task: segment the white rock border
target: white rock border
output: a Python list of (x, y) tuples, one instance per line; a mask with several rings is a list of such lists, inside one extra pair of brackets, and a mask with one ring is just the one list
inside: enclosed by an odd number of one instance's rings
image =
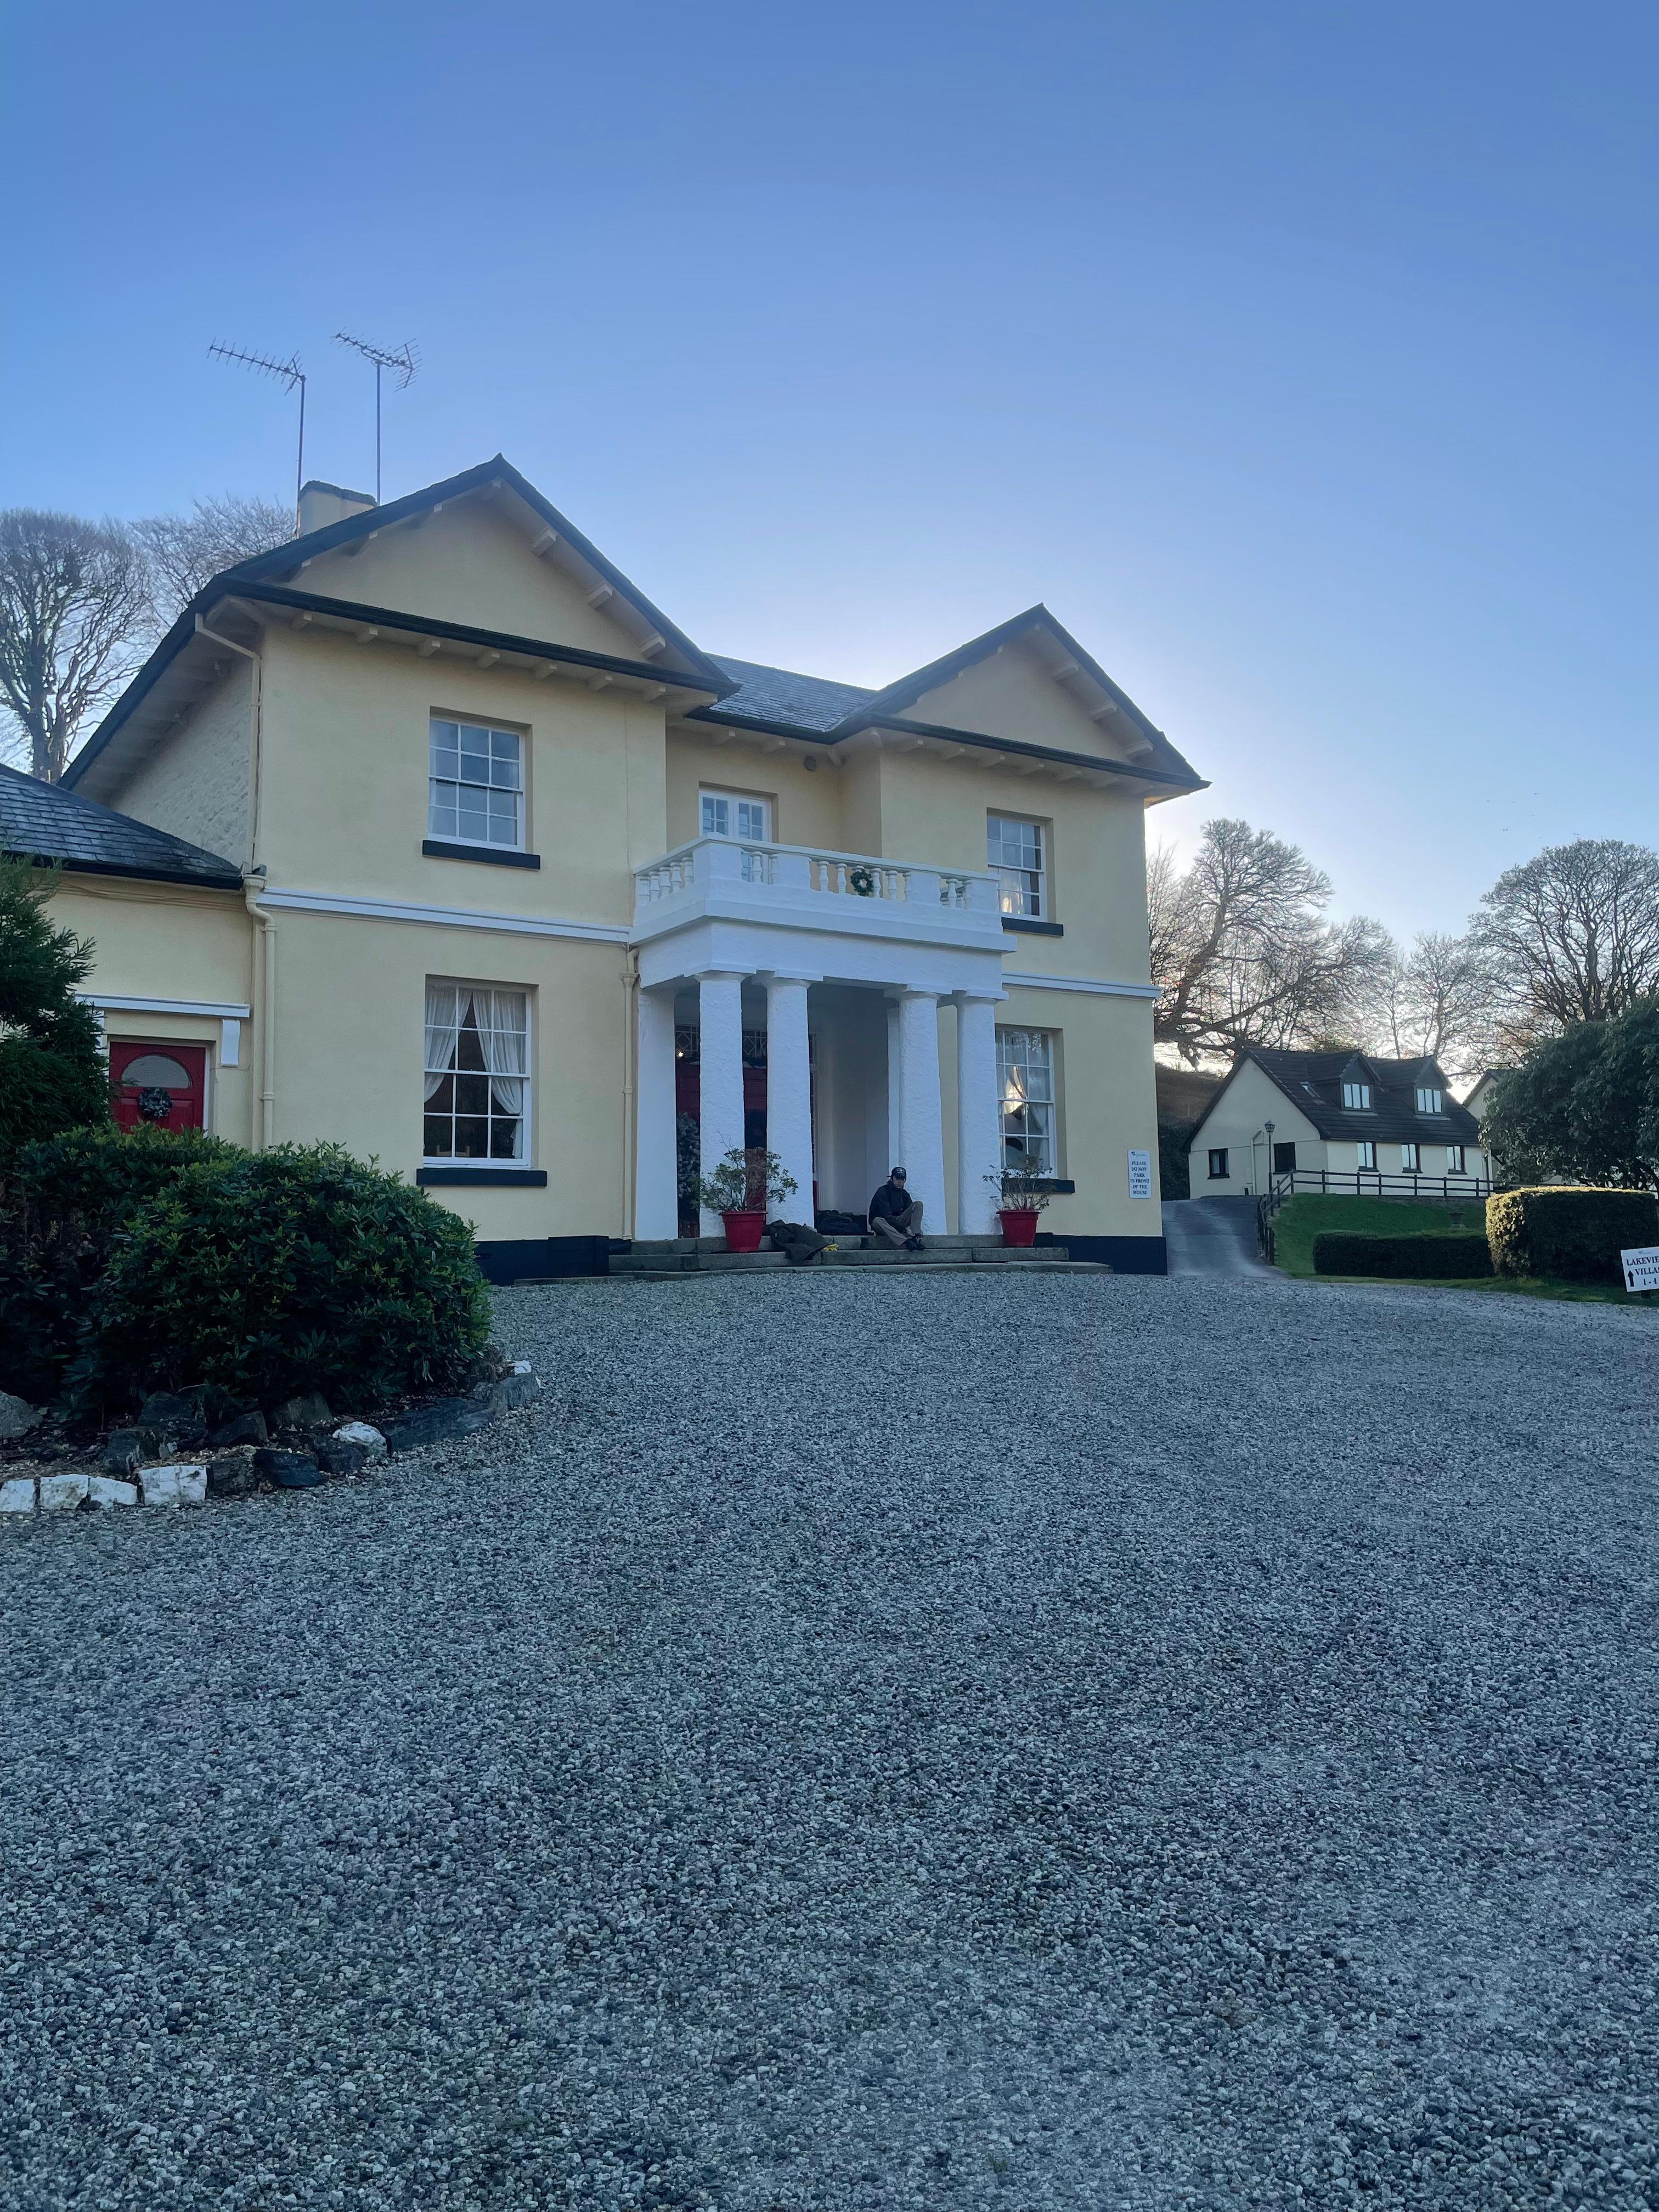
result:
[[(86, 1468), (58, 1474), (0, 1479), (0, 1517), (13, 1522), (41, 1516), (77, 1512), (85, 1505), (102, 1511), (140, 1504), (166, 1508), (206, 1504), (209, 1468), (207, 1462), (173, 1462), (136, 1469), (131, 1481)], [(488, 1389), (492, 1416), (530, 1404), (541, 1395), (542, 1386), (529, 1360), (515, 1360), (509, 1371)], [(332, 1440), (364, 1448), (368, 1467), (385, 1463), (391, 1455), (386, 1434), (369, 1423), (351, 1419), (332, 1429)]]

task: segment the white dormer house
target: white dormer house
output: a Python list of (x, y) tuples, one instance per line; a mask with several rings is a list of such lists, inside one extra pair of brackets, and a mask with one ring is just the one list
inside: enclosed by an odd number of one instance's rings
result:
[(1305, 1052), (1251, 1048), (1240, 1055), (1189, 1142), (1189, 1187), (1193, 1198), (1257, 1194), (1293, 1176), (1295, 1189), (1332, 1194), (1468, 1198), (1486, 1190), (1488, 1170), (1475, 1118), (1455, 1099), (1436, 1060), (1384, 1059), (1350, 1050)]

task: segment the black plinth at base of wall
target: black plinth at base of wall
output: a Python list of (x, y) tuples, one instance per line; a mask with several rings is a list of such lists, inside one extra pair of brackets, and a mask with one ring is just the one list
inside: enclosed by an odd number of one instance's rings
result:
[(479, 1268), (487, 1281), (500, 1285), (569, 1278), (608, 1275), (611, 1239), (607, 1236), (569, 1236), (529, 1239), (482, 1240), (474, 1244)]
[(1162, 1236), (1135, 1237), (1039, 1233), (1036, 1240), (1037, 1248), (1062, 1244), (1074, 1261), (1106, 1262), (1115, 1273), (1163, 1275), (1168, 1273), (1166, 1242)]

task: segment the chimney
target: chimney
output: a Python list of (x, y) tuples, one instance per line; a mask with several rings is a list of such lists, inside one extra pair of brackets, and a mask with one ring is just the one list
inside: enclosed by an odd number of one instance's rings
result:
[(301, 489), (298, 503), (298, 535), (303, 536), (373, 509), (376, 503), (371, 495), (319, 480), (309, 480)]

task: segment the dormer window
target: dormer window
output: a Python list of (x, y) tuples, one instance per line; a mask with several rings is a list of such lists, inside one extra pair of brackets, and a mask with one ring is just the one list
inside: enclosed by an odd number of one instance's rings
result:
[(1345, 1080), (1341, 1085), (1342, 1105), (1346, 1110), (1370, 1110), (1372, 1103), (1371, 1086), (1366, 1083)]
[(1419, 1085), (1415, 1091), (1416, 1109), (1419, 1114), (1438, 1115), (1443, 1111), (1443, 1093), (1439, 1088)]

